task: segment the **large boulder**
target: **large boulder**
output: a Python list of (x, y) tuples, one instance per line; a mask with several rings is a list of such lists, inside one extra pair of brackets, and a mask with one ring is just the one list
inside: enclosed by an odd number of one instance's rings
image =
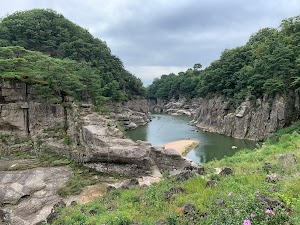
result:
[(182, 170), (186, 167), (188, 167), (191, 163), (182, 157), (179, 153), (172, 149), (166, 149), (163, 147), (156, 147), (152, 146), (151, 149), (151, 157), (160, 170), (161, 171), (165, 171)]
[(51, 167), (49, 168), (41, 168), (19, 171), (0, 171), (0, 202), (5, 205), (4, 210), (11, 215), (10, 216), (11, 224), (26, 225), (31, 225), (39, 222), (45, 220), (51, 211), (54, 204), (58, 202), (60, 198), (57, 193), (57, 190), (66, 184), (70, 179), (72, 175), (72, 170), (68, 167)]

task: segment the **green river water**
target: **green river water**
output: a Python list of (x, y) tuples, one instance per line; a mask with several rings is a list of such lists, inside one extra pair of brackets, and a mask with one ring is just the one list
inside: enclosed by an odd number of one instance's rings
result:
[[(195, 162), (207, 162), (216, 159), (220, 159), (225, 156), (231, 156), (236, 152), (244, 148), (254, 149), (256, 146), (256, 142), (237, 139), (214, 133), (204, 132), (202, 130), (188, 124), (192, 119), (192, 117), (184, 116), (175, 116), (164, 114), (152, 114), (152, 122), (148, 123), (148, 124), (127, 132), (128, 137), (134, 140), (141, 140), (149, 142), (155, 146), (161, 145), (169, 142), (186, 139), (198, 140), (200, 143), (196, 148), (188, 153), (186, 156)], [(232, 149), (232, 146), (236, 146), (238, 149)]]

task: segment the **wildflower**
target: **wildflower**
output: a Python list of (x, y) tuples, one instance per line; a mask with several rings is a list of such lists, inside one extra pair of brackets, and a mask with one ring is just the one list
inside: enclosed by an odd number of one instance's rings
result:
[(229, 197), (232, 196), (232, 192), (229, 192), (228, 195)]
[(251, 225), (251, 223), (249, 219), (248, 219), (244, 220), (244, 221), (243, 225)]
[(275, 215), (275, 212), (273, 210), (269, 209), (268, 208), (265, 212), (269, 214)]
[(255, 216), (255, 214), (251, 213), (250, 216), (252, 218), (256, 217)]

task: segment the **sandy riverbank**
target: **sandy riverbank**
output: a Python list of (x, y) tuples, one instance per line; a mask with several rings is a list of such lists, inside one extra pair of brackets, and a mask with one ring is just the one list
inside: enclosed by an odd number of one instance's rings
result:
[(196, 147), (199, 143), (199, 141), (195, 140), (180, 140), (178, 141), (170, 142), (163, 145), (164, 147), (168, 149), (168, 148), (176, 150), (180, 155), (186, 154), (191, 150)]

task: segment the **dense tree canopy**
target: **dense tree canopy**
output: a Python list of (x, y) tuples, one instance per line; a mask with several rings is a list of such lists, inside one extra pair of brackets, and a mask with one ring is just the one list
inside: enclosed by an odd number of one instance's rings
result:
[(283, 20), (279, 29), (269, 28), (262, 29), (252, 35), (247, 43), (243, 46), (224, 51), (219, 59), (213, 62), (205, 69), (199, 70), (201, 67), (196, 64), (193, 69), (177, 74), (164, 75), (159, 79), (155, 79), (153, 83), (147, 88), (147, 94), (149, 98), (161, 98), (166, 99), (183, 97), (211, 96), (220, 95), (240, 101), (250, 96), (261, 97), (266, 94), (273, 97), (277, 94), (284, 94), (288, 91), (300, 91), (300, 17), (295, 17), (289, 19)]
[[(21, 46), (28, 50), (37, 51), (41, 52), (51, 57), (62, 59), (70, 59), (68, 60), (56, 60), (46, 59), (52, 62), (49, 67), (55, 66), (67, 68), (66, 62), (72, 62), (72, 66), (75, 68), (81, 67), (80, 76), (83, 75), (80, 79), (86, 81), (87, 88), (89, 97), (95, 99), (100, 94), (113, 100), (126, 100), (135, 96), (144, 94), (144, 89), (140, 80), (124, 69), (122, 61), (117, 57), (112, 54), (106, 43), (94, 37), (86, 30), (76, 25), (65, 18), (61, 15), (52, 10), (34, 9), (35, 10), (17, 12), (2, 19), (0, 23), (0, 47), (15, 46)], [(97, 89), (97, 96), (90, 96), (90, 94), (96, 94), (92, 90)], [(35, 55), (31, 51), (30, 55)], [(11, 49), (13, 52), (17, 49)], [(27, 64), (24, 61), (22, 65)], [(7, 48), (2, 51), (7, 51)], [(76, 65), (75, 61), (79, 62)]]

